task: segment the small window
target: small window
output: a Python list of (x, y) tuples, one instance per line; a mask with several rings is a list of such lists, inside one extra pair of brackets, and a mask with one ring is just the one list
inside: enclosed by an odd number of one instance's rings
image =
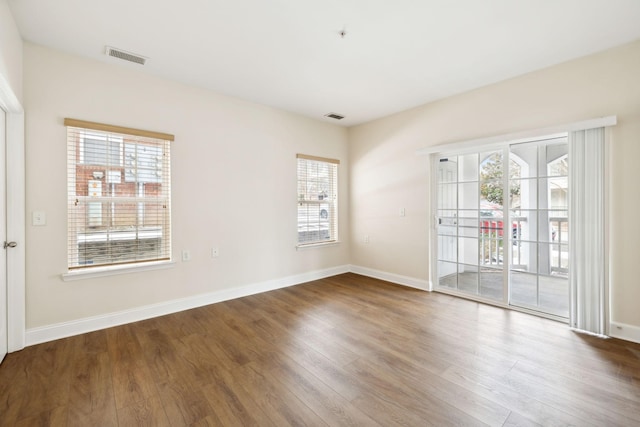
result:
[(65, 119), (67, 129), (68, 177), (68, 269), (72, 270), (102, 266), (112, 266), (154, 261), (171, 260), (170, 199), (170, 141), (174, 140), (171, 135)]
[(337, 198), (338, 178), (337, 172), (339, 160), (297, 154), (298, 207), (297, 211), (298, 225), (298, 246), (314, 244), (334, 242), (338, 241), (338, 202)]

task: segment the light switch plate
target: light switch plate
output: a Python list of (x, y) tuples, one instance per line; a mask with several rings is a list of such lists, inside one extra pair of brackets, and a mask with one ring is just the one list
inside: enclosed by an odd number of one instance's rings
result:
[(46, 216), (45, 212), (39, 211), (33, 211), (32, 214), (32, 225), (35, 226), (42, 226), (46, 225)]

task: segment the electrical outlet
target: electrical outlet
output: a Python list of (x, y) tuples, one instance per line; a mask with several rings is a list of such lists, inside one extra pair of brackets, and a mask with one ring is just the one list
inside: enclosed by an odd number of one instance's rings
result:
[(182, 261), (185, 262), (190, 261), (191, 259), (190, 251), (186, 250), (182, 250)]
[(364, 238), (364, 242), (365, 244), (369, 244), (370, 242), (370, 240), (369, 235), (365, 235)]
[(212, 249), (211, 247), (211, 256), (212, 258), (216, 258), (219, 257), (219, 249), (217, 247), (213, 247)]

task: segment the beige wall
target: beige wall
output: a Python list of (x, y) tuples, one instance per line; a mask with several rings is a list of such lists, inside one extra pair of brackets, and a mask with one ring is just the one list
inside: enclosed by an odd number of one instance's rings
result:
[[(41, 227), (27, 226), (27, 328), (33, 328), (266, 281), (349, 264), (349, 246), (347, 233), (340, 245), (296, 251), (296, 152), (341, 159), (340, 188), (341, 230), (348, 230), (348, 163), (347, 132), (344, 128), (154, 77), (132, 68), (110, 65), (73, 56), (25, 43), (24, 56), (24, 101), (26, 113), (27, 215), (36, 209), (47, 213), (47, 226)], [(66, 130), (62, 122), (67, 117), (176, 134), (172, 149), (173, 252), (178, 263), (171, 269), (68, 282), (61, 281), (61, 276), (66, 270)], [(192, 258), (190, 262), (179, 262), (181, 249), (189, 249)], [(213, 246), (219, 247), (220, 257), (213, 260), (209, 254)]]
[[(618, 116), (611, 146), (611, 270), (612, 320), (640, 328), (640, 290), (634, 268), (640, 248), (640, 196), (637, 189), (640, 177), (640, 84), (640, 41), (622, 47), (462, 94), (347, 130), (277, 110), (146, 75), (134, 68), (114, 66), (79, 58), (27, 43), (24, 49), (24, 74), (14, 47), (0, 46), (0, 72), (14, 82), (24, 80), (27, 145), (27, 215), (36, 209), (47, 212), (46, 227), (27, 226), (27, 328), (33, 328), (241, 286), (342, 265), (351, 264), (423, 280), (429, 279), (428, 239), (429, 187), (428, 158), (417, 156), (415, 150), (432, 145), (538, 128), (614, 114)], [(192, 262), (177, 262), (173, 269), (63, 283), (59, 275), (66, 271), (66, 157), (64, 116), (176, 134), (173, 150), (173, 250), (177, 256), (182, 249), (191, 250)], [(340, 246), (295, 251), (295, 209), (289, 194), (295, 194), (295, 155), (299, 152), (342, 159), (340, 196), (342, 241)], [(209, 258), (212, 245), (221, 248), (218, 260)], [(0, 2), (0, 19), (7, 20), (3, 12), (4, 2)]]
[(22, 40), (17, 28), (10, 10), (5, 0), (0, 0), (0, 75), (7, 80), (18, 100), (22, 102)]
[[(427, 146), (552, 126), (603, 116), (617, 115), (619, 124), (614, 128), (611, 149), (611, 289), (613, 321), (640, 327), (640, 284), (637, 267), (640, 250), (640, 166), (640, 41), (625, 46), (546, 69), (436, 102), (350, 129), (349, 135), (351, 186), (351, 264), (425, 280), (429, 278), (429, 259), (428, 250), (429, 180), (428, 157), (418, 157), (414, 151)], [(406, 208), (406, 217), (400, 217), (397, 211), (402, 207)], [(364, 235), (369, 235), (370, 244), (364, 243)]]

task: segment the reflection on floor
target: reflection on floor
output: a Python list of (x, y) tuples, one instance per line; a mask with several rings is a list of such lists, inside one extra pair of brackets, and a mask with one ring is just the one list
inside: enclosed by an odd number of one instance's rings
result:
[[(568, 318), (569, 307), (568, 286), (568, 277), (559, 275), (547, 276), (511, 271), (511, 304)], [(476, 272), (466, 272), (439, 277), (439, 286), (458, 290), (467, 293), (501, 301), (503, 293), (504, 283), (503, 271), (494, 269), (480, 269), (480, 275)]]

